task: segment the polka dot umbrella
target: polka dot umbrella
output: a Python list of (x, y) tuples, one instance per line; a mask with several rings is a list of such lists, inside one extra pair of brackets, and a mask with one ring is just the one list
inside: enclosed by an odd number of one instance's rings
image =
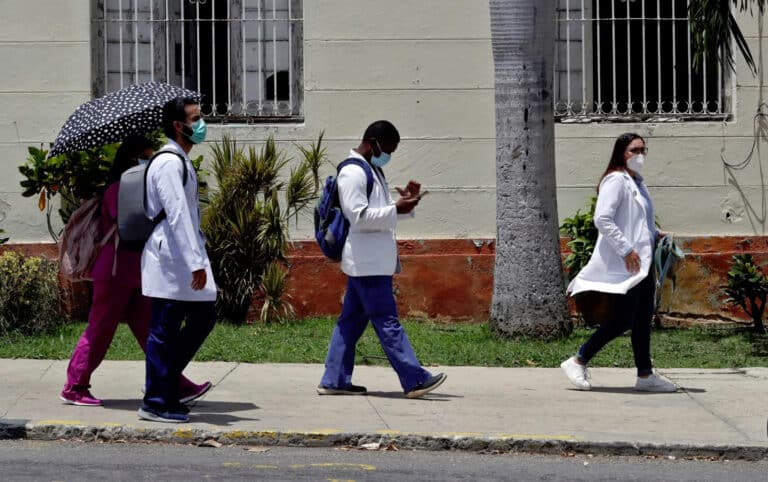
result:
[(200, 99), (200, 94), (194, 91), (159, 82), (135, 84), (82, 104), (67, 120), (59, 133), (49, 154), (50, 157), (67, 152), (78, 151), (121, 141), (129, 135), (144, 135), (160, 128), (162, 120), (162, 106), (169, 101), (178, 97), (190, 97)]

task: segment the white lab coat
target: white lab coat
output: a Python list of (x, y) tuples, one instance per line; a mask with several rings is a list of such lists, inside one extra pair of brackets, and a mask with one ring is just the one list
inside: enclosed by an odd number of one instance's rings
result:
[[(585, 291), (595, 291), (607, 293), (626, 294), (628, 290), (640, 283), (648, 274), (652, 263), (653, 241), (655, 233), (651, 233), (646, 212), (646, 203), (635, 181), (625, 171), (615, 171), (606, 176), (601, 183), (594, 218), (595, 225), (599, 233), (594, 251), (588, 263), (571, 282), (567, 291), (572, 295)], [(634, 250), (640, 257), (640, 269), (638, 273), (632, 274), (625, 268), (624, 257)]]
[[(346, 275), (356, 277), (362, 276), (393, 275), (399, 268), (395, 231), (398, 219), (413, 217), (413, 215), (398, 215), (387, 184), (386, 180), (377, 173), (377, 169), (372, 167), (374, 182), (370, 198), (366, 194), (366, 172), (359, 166), (350, 164), (340, 170), (337, 181), (341, 207), (344, 215), (350, 222), (350, 229), (342, 253), (341, 269)], [(367, 162), (363, 156), (353, 150), (348, 155)]]
[[(154, 218), (164, 208), (167, 217), (158, 224), (145, 244), (141, 262), (142, 291), (145, 296), (183, 301), (216, 301), (216, 287), (205, 247), (205, 239), (200, 228), (200, 219), (197, 178), (193, 165), (181, 147), (173, 141), (169, 141), (162, 150), (174, 150), (184, 156), (187, 167), (187, 183), (183, 185), (183, 166), (179, 158), (172, 154), (162, 154), (152, 161), (147, 174), (147, 215)], [(204, 268), (207, 274), (207, 283), (202, 290), (196, 291), (191, 288), (192, 272)]]

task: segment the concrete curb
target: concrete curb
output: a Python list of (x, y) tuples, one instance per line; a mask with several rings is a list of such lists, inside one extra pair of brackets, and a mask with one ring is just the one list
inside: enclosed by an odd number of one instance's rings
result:
[(24, 421), (5, 420), (0, 422), (0, 440), (71, 440), (93, 442), (148, 442), (197, 444), (211, 439), (226, 445), (246, 445), (304, 447), (333, 447), (346, 446), (363, 449), (365, 444), (373, 444), (384, 449), (392, 445), (399, 449), (440, 451), (447, 450), (458, 450), (472, 452), (513, 452), (558, 455), (568, 453), (623, 456), (672, 456), (678, 458), (706, 458), (753, 461), (768, 459), (768, 446), (705, 445), (685, 444), (659, 444), (618, 441), (600, 442), (571, 439), (532, 439), (475, 435), (400, 434), (343, 433), (219, 430), (190, 429), (182, 426), (171, 428), (166, 427), (148, 428), (120, 425), (35, 424)]

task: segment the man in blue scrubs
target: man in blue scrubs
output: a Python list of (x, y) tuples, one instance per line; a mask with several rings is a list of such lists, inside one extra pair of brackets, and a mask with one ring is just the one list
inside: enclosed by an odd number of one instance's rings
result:
[(397, 189), (401, 197), (395, 203), (392, 199), (382, 168), (389, 162), (400, 141), (398, 130), (389, 121), (376, 121), (368, 127), (359, 146), (348, 155), (370, 164), (374, 181), (371, 195), (367, 197), (367, 179), (365, 169), (351, 162), (340, 170), (337, 181), (340, 203), (344, 215), (350, 222), (350, 229), (342, 254), (341, 269), (349, 277), (342, 310), (331, 339), (325, 365), (325, 372), (316, 392), (321, 395), (361, 395), (367, 392), (366, 388), (351, 383), (356, 345), (370, 320), (391, 365), (397, 374), (406, 397), (418, 398), (439, 387), (446, 379), (446, 374), (433, 375), (422, 367), (399, 320), (393, 290), (393, 274), (400, 271), (395, 232), (398, 219), (413, 217), (413, 211), (421, 198), (420, 185), (412, 180), (405, 189)]
[(144, 246), (141, 265), (143, 295), (152, 298), (152, 316), (146, 350), (146, 393), (138, 415), (140, 419), (174, 423), (187, 422), (189, 409), (179, 401), (178, 378), (215, 325), (215, 312), (216, 288), (205, 246), (205, 239), (200, 228), (200, 219), (197, 176), (188, 155), (193, 146), (205, 141), (206, 127), (196, 100), (179, 98), (168, 102), (163, 109), (163, 129), (169, 140), (149, 166), (146, 175), (146, 213), (150, 218), (162, 217)]

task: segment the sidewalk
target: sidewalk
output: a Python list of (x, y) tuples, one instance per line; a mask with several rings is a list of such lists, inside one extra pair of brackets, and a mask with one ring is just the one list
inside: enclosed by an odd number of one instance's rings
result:
[(57, 399), (65, 377), (66, 361), (0, 359), (0, 438), (62, 439), (197, 442), (215, 438), (219, 442), (257, 445), (356, 446), (373, 443), (403, 448), (526, 451), (543, 453), (581, 452), (615, 454), (647, 454), (762, 459), (768, 458), (766, 423), (768, 416), (768, 368), (729, 370), (695, 369), (663, 369), (659, 372), (687, 390), (671, 394), (633, 393), (634, 369), (593, 368), (593, 392), (573, 391), (560, 369), (527, 368), (435, 367), (449, 376), (444, 385), (423, 399), (405, 400), (393, 371), (387, 367), (357, 367), (354, 382), (368, 387), (368, 396), (317, 396), (314, 390), (322, 373), (321, 365), (285, 364), (193, 363), (186, 372), (196, 382), (211, 380), (217, 385), (193, 406), (190, 424), (161, 424), (137, 419), (144, 373), (144, 362), (106, 362), (97, 370), (92, 383), (94, 395), (105, 400), (104, 408), (66, 406)]

